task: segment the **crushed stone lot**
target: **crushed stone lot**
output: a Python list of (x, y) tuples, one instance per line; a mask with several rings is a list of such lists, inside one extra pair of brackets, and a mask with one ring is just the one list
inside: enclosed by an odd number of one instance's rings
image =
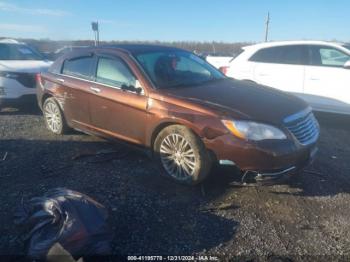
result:
[(0, 255), (25, 254), (25, 248), (21, 238), (16, 237), (18, 232), (13, 222), (12, 216), (17, 205), (24, 199), (42, 195), (52, 188), (64, 187), (84, 193), (95, 199), (107, 207), (114, 236), (113, 243), (113, 253), (119, 255), (217, 255), (223, 258), (241, 256), (244, 260), (257, 257), (272, 261), (276, 258), (283, 257), (287, 261), (302, 260), (306, 256), (312, 260), (350, 260), (350, 118), (332, 115), (318, 114), (321, 126), (321, 134), (318, 153), (314, 163), (301, 173), (279, 185), (255, 187), (242, 187), (233, 182), (239, 179), (237, 171), (230, 167), (216, 167), (211, 177), (201, 186), (192, 187), (181, 186), (160, 176), (149, 159), (145, 154), (117, 144), (112, 144), (102, 139), (75, 132), (64, 136), (56, 136), (46, 130), (41, 113), (34, 111), (7, 111), (0, 113)]

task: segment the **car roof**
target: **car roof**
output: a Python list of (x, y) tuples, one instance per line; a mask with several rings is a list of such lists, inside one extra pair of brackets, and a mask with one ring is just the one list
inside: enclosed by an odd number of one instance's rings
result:
[(243, 49), (255, 49), (255, 50), (263, 48), (278, 46), (293, 45), (325, 45), (338, 47), (345, 44), (346, 43), (336, 42), (321, 41), (313, 40), (295, 40), (291, 41), (282, 41), (268, 42), (260, 43), (243, 47)]
[(65, 46), (61, 48), (60, 48), (53, 52), (53, 53), (57, 55), (58, 54), (63, 53), (67, 53), (78, 50), (88, 50), (86, 49), (90, 50), (92, 48), (89, 46)]
[(168, 51), (183, 50), (178, 48), (160, 45), (144, 44), (118, 44), (116, 45), (106, 45), (95, 47), (92, 48), (95, 49), (117, 49), (133, 54), (143, 53), (147, 52), (158, 51)]
[(1, 38), (0, 43), (9, 44), (25, 44), (25, 43), (17, 41), (18, 40), (12, 39), (2, 39)]

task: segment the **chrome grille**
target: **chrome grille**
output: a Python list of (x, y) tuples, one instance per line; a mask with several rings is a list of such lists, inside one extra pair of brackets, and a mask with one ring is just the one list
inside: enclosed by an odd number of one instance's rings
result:
[(291, 116), (287, 117), (284, 121), (285, 125), (287, 128), (302, 145), (307, 145), (313, 143), (318, 139), (319, 133), (319, 125), (311, 110), (312, 109), (308, 109)]

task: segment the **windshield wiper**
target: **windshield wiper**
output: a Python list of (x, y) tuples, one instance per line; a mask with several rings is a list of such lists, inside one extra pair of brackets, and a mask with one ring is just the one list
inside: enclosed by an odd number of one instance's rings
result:
[(225, 79), (226, 78), (210, 78), (210, 79), (203, 81), (197, 83), (199, 84), (205, 84), (214, 82)]
[(180, 82), (172, 85), (170, 85), (165, 86), (162, 88), (170, 88), (183, 87), (190, 86), (193, 84), (191, 83)]
[(202, 81), (186, 82), (181, 82), (171, 85), (162, 87), (163, 89), (170, 88), (185, 87), (198, 86), (204, 84), (210, 83), (211, 82), (215, 82), (219, 80), (226, 79), (224, 78), (210, 78), (210, 79)]

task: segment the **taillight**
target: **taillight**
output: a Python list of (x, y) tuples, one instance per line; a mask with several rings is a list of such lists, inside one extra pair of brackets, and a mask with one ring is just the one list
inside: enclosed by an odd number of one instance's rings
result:
[(39, 73), (38, 72), (35, 76), (36, 81), (37, 83), (41, 83), (41, 74)]
[(225, 75), (227, 75), (227, 74), (229, 67), (230, 66), (223, 66), (218, 69)]

